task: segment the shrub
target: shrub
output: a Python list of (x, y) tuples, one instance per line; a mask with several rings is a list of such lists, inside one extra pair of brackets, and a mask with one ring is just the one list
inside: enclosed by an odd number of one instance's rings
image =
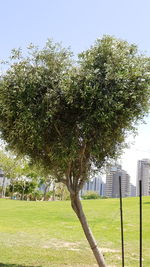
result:
[(96, 199), (100, 198), (100, 196), (97, 192), (93, 191), (89, 191), (85, 193), (82, 197), (84, 199)]
[(28, 197), (27, 195), (28, 200), (32, 201), (41, 200), (42, 200), (43, 196), (43, 193), (41, 191), (37, 190), (33, 192), (29, 194), (28, 193)]

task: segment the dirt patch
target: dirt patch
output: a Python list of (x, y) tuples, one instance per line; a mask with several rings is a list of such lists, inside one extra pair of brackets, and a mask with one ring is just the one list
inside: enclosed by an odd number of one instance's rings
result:
[[(67, 242), (62, 240), (56, 239), (52, 239), (50, 240), (49, 240), (43, 244), (42, 245), (43, 248), (54, 248), (60, 250), (58, 249), (64, 248), (70, 250), (76, 251), (80, 251), (81, 247), (81, 242)], [(106, 247), (104, 248), (100, 248), (100, 251), (103, 253), (118, 253), (119, 251), (119, 250), (107, 248)], [(91, 250), (90, 247), (85, 248)]]
[(79, 250), (77, 251), (81, 250), (77, 247), (81, 244), (78, 242), (67, 242), (60, 240), (56, 239), (52, 239), (50, 240), (43, 245), (43, 248), (54, 248), (56, 249), (65, 248), (69, 250), (77, 250), (75, 251)]
[(119, 251), (120, 250), (106, 248), (100, 248), (100, 251), (103, 253), (118, 253)]

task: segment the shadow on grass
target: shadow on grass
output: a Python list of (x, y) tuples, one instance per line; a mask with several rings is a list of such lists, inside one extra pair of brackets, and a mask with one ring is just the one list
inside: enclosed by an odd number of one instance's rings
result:
[(143, 202), (143, 204), (150, 204), (150, 202)]
[(26, 265), (22, 265), (18, 264), (20, 265), (16, 264), (10, 264), (0, 263), (0, 267), (43, 267), (41, 266), (36, 266)]

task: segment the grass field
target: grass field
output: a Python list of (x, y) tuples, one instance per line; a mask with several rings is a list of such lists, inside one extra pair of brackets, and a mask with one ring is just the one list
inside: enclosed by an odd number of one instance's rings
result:
[[(92, 267), (97, 266), (92, 253), (90, 250), (79, 223), (70, 206), (70, 201), (44, 202), (30, 202), (11, 200), (6, 200), (0, 199), (0, 267), (26, 267), (24, 266), (37, 267)], [(103, 200), (84, 200), (83, 204), (88, 220), (99, 246), (102, 250), (108, 266), (121, 266), (120, 222), (119, 205), (119, 199), (105, 199)], [(139, 266), (138, 260), (139, 254), (139, 202), (137, 198), (129, 198), (123, 199), (124, 219), (125, 256), (125, 266), (135, 267)], [(150, 197), (143, 197), (143, 267), (150, 267)]]

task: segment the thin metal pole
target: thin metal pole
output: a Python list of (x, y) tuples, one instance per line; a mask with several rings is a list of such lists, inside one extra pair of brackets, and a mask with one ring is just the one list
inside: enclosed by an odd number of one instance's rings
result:
[(122, 250), (122, 267), (124, 267), (124, 241), (123, 226), (123, 218), (122, 203), (122, 196), (121, 181), (121, 176), (119, 176), (119, 184), (120, 198), (120, 214), (121, 228), (121, 236)]
[(140, 206), (140, 260), (139, 258), (140, 262), (140, 267), (142, 267), (142, 180), (139, 180), (139, 200), (140, 204), (139, 202)]

